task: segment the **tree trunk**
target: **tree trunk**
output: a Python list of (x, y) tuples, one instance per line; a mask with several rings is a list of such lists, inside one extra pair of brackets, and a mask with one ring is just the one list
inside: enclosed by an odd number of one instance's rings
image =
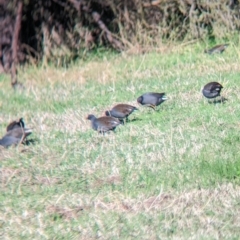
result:
[(19, 0), (17, 6), (16, 18), (15, 23), (14, 30), (12, 38), (12, 43), (11, 47), (12, 51), (12, 55), (11, 74), (11, 83), (14, 88), (18, 85), (17, 74), (17, 66), (18, 60), (17, 58), (19, 38), (19, 34), (21, 27), (22, 12), (23, 2), (20, 0)]

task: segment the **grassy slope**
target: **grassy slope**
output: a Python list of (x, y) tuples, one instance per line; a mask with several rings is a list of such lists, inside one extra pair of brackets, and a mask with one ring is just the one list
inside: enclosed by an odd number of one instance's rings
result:
[[(28, 126), (34, 128), (33, 138), (38, 141), (35, 145), (0, 150), (0, 177), (1, 184), (0, 207), (1, 236), (5, 239), (96, 239), (155, 239), (172, 238), (215, 239), (219, 238), (237, 239), (240, 233), (239, 205), (240, 195), (239, 179), (240, 175), (240, 149), (239, 122), (240, 116), (239, 75), (240, 67), (239, 52), (231, 45), (224, 54), (212, 56), (204, 55), (201, 46), (196, 45), (165, 53), (154, 53), (136, 56), (106, 56), (102, 59), (79, 63), (67, 69), (57, 69), (49, 67), (45, 69), (26, 68), (20, 72), (20, 77), (27, 89), (22, 93), (12, 93), (8, 77), (0, 76), (0, 103), (1, 107), (0, 120), (1, 125), (0, 134), (4, 135), (6, 124), (12, 120), (23, 116)], [(142, 107), (129, 118), (136, 120), (118, 128), (117, 132), (102, 136), (92, 130), (86, 116), (91, 113), (101, 116), (105, 110), (117, 103), (124, 102), (137, 106), (136, 98), (147, 91), (166, 92), (169, 100), (160, 106), (157, 112)], [(218, 81), (224, 85), (223, 94), (229, 100), (224, 104), (208, 104), (201, 94), (201, 87), (209, 81)]]

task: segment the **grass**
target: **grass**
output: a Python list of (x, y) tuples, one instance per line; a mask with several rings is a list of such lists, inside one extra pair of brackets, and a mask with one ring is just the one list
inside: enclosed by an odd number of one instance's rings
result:
[[(204, 55), (202, 45), (195, 44), (161, 53), (152, 53), (135, 56), (109, 54), (102, 57), (76, 63), (67, 69), (59, 69), (49, 66), (45, 68), (26, 67), (21, 70), (19, 76), (26, 88), (23, 92), (13, 92), (8, 76), (0, 76), (0, 134), (4, 135), (7, 124), (14, 119), (23, 117), (28, 127), (32, 127), (34, 132), (31, 137), (37, 142), (33, 145), (15, 147), (0, 150), (0, 181), (1, 185), (0, 206), (0, 236), (4, 239), (187, 239), (238, 239), (240, 232), (240, 185), (240, 149), (239, 124), (240, 114), (239, 77), (240, 65), (239, 52), (233, 44), (221, 55)], [(160, 106), (157, 112), (138, 106), (139, 111), (130, 116), (133, 121), (119, 127), (116, 132), (103, 136), (92, 130), (86, 116), (91, 113), (100, 116), (115, 104), (123, 102), (137, 106), (136, 98), (147, 91), (166, 92), (169, 99)], [(225, 104), (210, 104), (202, 97), (201, 88), (210, 81), (219, 81), (224, 87), (222, 93), (228, 100)]]

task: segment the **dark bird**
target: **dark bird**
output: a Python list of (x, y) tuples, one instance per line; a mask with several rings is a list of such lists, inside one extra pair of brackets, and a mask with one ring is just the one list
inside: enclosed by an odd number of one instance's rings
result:
[(4, 147), (8, 147), (12, 145), (17, 145), (23, 142), (26, 138), (26, 137), (32, 133), (32, 130), (30, 129), (24, 128), (18, 127), (20, 128), (15, 128), (11, 130), (8, 131), (2, 139), (0, 139), (0, 145), (2, 145)]
[(146, 93), (139, 97), (138, 97), (137, 101), (139, 104), (147, 106), (153, 108), (155, 110), (156, 110), (155, 108), (166, 100), (167, 100), (167, 96), (166, 98), (165, 93), (157, 93), (149, 92), (151, 93)]
[(88, 115), (87, 119), (91, 121), (92, 128), (97, 131), (101, 133), (104, 133), (111, 130), (115, 130), (116, 127), (122, 123), (116, 118), (108, 116), (104, 116), (99, 118), (96, 118), (94, 115), (90, 114), (91, 115)]
[(211, 82), (207, 84), (206, 84), (203, 89), (202, 92), (205, 97), (209, 99), (215, 98), (219, 96), (220, 96), (221, 89), (224, 87), (219, 83), (217, 82)]
[(128, 116), (136, 110), (139, 110), (135, 107), (127, 104), (119, 104), (115, 106), (109, 111), (106, 111), (105, 114), (107, 116), (111, 116), (116, 118), (119, 119), (121, 123), (124, 123), (124, 120), (125, 118), (127, 122), (128, 120)]
[(8, 125), (6, 131), (7, 129), (7, 132), (16, 128), (24, 128), (25, 126), (25, 122), (24, 124), (23, 118), (21, 118), (17, 121), (14, 121), (12, 122)]
[(229, 44), (220, 44), (222, 45), (217, 45), (210, 49), (203, 51), (206, 53), (211, 54), (218, 53), (222, 53), (227, 48)]

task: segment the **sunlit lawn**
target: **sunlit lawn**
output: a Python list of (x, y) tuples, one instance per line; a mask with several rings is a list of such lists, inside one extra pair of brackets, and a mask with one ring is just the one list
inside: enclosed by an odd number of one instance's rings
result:
[[(240, 66), (239, 51), (232, 45), (221, 55), (204, 55), (201, 45), (193, 45), (182, 48), (176, 48), (171, 51), (134, 56), (109, 54), (86, 61), (80, 61), (67, 68), (45, 67), (25, 67), (19, 71), (19, 80), (26, 86), (24, 91), (15, 92), (11, 89), (9, 76), (0, 75), (0, 132), (3, 137), (7, 125), (10, 121), (23, 117), (28, 127), (34, 128), (31, 137), (36, 143), (31, 145), (1, 149), (0, 176), (1, 187), (0, 202), (0, 235), (2, 239), (190, 239), (237, 239), (240, 235), (240, 137), (239, 133), (240, 125)], [(91, 129), (90, 123), (86, 118), (88, 114), (102, 115), (117, 103), (128, 103), (139, 108), (130, 118), (130, 122), (117, 128), (115, 133), (112, 132), (104, 136)], [(201, 88), (210, 81), (218, 81), (224, 86), (221, 94), (229, 100), (223, 104), (211, 104), (201, 95)], [(168, 100), (158, 107), (156, 111), (137, 105), (136, 98), (148, 91), (166, 92)]]

